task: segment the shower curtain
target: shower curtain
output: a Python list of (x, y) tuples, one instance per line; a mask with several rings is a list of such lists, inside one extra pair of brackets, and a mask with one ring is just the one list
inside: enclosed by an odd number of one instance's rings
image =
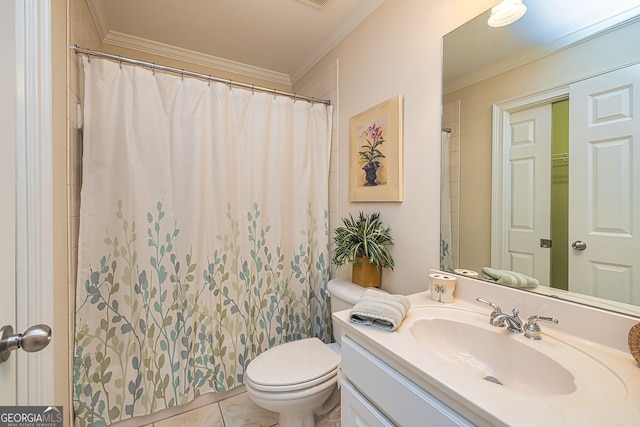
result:
[(84, 59), (85, 91), (85, 122), (76, 308), (76, 326), (73, 377), (76, 426), (100, 426), (188, 402), (204, 392), (225, 391), (242, 384), (247, 364), (262, 351), (281, 343), (311, 336), (330, 341), (330, 317), (325, 286), (328, 278), (328, 185), (331, 121), (331, 107), (179, 76), (156, 73), (144, 68), (94, 58)]
[(441, 220), (440, 241), (440, 269), (446, 271), (453, 271), (453, 258), (451, 250), (451, 220), (450, 197), (450, 182), (449, 161), (450, 139), (450, 132), (442, 131), (441, 140), (441, 194), (440, 203), (441, 209), (440, 216)]

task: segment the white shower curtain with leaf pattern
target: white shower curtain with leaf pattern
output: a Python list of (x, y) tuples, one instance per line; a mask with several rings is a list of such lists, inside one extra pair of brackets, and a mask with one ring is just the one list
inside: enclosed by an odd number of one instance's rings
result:
[(76, 327), (73, 381), (75, 424), (97, 426), (183, 404), (208, 391), (226, 391), (243, 383), (247, 364), (262, 351), (287, 341), (316, 335), (327, 343), (331, 338), (326, 282), (328, 278), (328, 182), (332, 107), (235, 88), (227, 85), (154, 72), (144, 68), (95, 58), (83, 59), (85, 80), (83, 173), (76, 301)]

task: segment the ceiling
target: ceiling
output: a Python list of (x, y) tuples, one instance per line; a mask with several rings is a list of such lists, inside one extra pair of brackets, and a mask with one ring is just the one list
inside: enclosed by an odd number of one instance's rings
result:
[(452, 91), (540, 58), (637, 15), (640, 11), (638, 0), (592, 0), (586, 8), (583, 0), (524, 0), (528, 12), (520, 19), (507, 27), (493, 28), (488, 26), (487, 21), (490, 14), (489, 10), (448, 34), (444, 37), (444, 79), (445, 93)]
[(383, 0), (86, 0), (104, 43), (124, 47), (209, 66), (239, 74), (287, 85), (294, 83), (319, 60), (381, 4)]

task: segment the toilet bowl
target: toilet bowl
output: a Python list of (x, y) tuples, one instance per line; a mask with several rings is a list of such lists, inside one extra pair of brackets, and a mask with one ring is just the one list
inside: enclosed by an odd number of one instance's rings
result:
[[(340, 357), (337, 344), (326, 345), (317, 338), (313, 337), (282, 344), (265, 351), (250, 362), (245, 372), (245, 385), (248, 395), (252, 401), (263, 408), (279, 414), (279, 427), (315, 427), (315, 415), (320, 415), (320, 411), (327, 412), (339, 403), (339, 394), (337, 386)], [(328, 285), (332, 313), (352, 307), (360, 298), (366, 288), (341, 280), (331, 280)], [(340, 333), (334, 329), (334, 337), (339, 338)]]

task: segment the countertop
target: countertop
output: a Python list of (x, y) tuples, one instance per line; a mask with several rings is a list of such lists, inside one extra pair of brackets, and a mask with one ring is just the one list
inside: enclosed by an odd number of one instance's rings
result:
[[(582, 359), (596, 369), (591, 372), (574, 371), (577, 391), (571, 393), (548, 395), (544, 393), (521, 392), (484, 381), (466, 378), (442, 366), (424, 346), (429, 346), (429, 342), (418, 342), (409, 330), (416, 321), (423, 317), (426, 311), (457, 309), (472, 313), (480, 319), (486, 317), (487, 328), (496, 328), (488, 324), (490, 308), (481, 304), (458, 299), (452, 304), (442, 304), (431, 300), (429, 290), (409, 296), (412, 306), (399, 328), (393, 332), (383, 331), (372, 327), (353, 324), (349, 320), (349, 309), (334, 314), (334, 321), (340, 324), (343, 335), (349, 336), (405, 376), (477, 425), (532, 426), (625, 426), (638, 425), (640, 418), (640, 367), (629, 353), (572, 335), (560, 330), (554, 330), (553, 325), (543, 325), (543, 341), (528, 340), (522, 335), (510, 334), (509, 339), (520, 340), (526, 345), (548, 354), (570, 369), (580, 369)], [(566, 354), (558, 352), (558, 347), (565, 345), (567, 349)], [(535, 366), (522, 365), (522, 369), (536, 370)], [(576, 359), (574, 364), (570, 359), (559, 360), (569, 356)]]

